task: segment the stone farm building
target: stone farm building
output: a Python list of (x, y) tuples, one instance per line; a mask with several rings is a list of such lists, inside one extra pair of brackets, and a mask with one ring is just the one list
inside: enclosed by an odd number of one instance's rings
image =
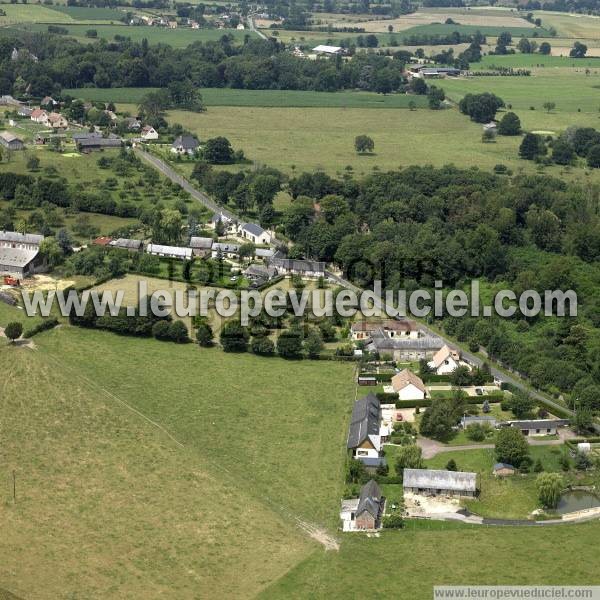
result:
[(119, 239), (109, 241), (109, 245), (112, 247), (123, 249), (133, 252), (140, 252), (143, 248), (143, 242), (140, 240), (124, 238), (117, 238)]
[(190, 260), (192, 257), (192, 248), (177, 247), (149, 243), (146, 248), (147, 253), (155, 256), (171, 258), (182, 260)]
[(391, 337), (384, 331), (378, 330), (372, 333), (371, 338), (367, 346), (367, 350), (384, 354), (388, 354), (392, 355), (393, 359), (399, 361), (414, 361), (422, 359), (431, 358), (436, 351), (440, 349), (443, 345), (442, 339), (437, 336), (429, 335), (424, 335), (415, 339), (408, 337)]
[(374, 480), (370, 480), (360, 490), (359, 498), (355, 499), (343, 500), (340, 515), (343, 526), (343, 531), (365, 531), (378, 529), (380, 528), (385, 505), (385, 498), (382, 494), (380, 487)]
[(470, 472), (464, 472), (441, 470), (417, 469), (404, 469), (403, 474), (403, 487), (405, 492), (436, 496), (440, 495), (451, 496), (458, 496), (475, 497), (477, 494), (477, 474)]
[(252, 242), (259, 245), (267, 245), (271, 243), (272, 239), (271, 234), (260, 226), (254, 223), (243, 223), (239, 229), (239, 236)]
[(198, 257), (203, 257), (208, 255), (211, 253), (211, 249), (213, 245), (214, 240), (209, 237), (201, 237), (193, 236), (190, 240), (189, 246), (192, 250), (193, 255)]
[(12, 133), (7, 131), (0, 132), (0, 144), (4, 147), (10, 150), (21, 150), (24, 148), (24, 144), (22, 140), (18, 137)]
[(351, 336), (354, 341), (370, 339), (373, 334), (377, 332), (390, 338), (402, 338), (419, 339), (419, 329), (416, 322), (404, 319), (402, 320), (389, 319), (382, 321), (370, 321), (362, 320), (352, 323), (351, 328)]
[(22, 279), (33, 274), (37, 265), (39, 264), (39, 247), (44, 238), (42, 235), (24, 234), (16, 232), (0, 231), (0, 275), (6, 275), (14, 277), (18, 279)]

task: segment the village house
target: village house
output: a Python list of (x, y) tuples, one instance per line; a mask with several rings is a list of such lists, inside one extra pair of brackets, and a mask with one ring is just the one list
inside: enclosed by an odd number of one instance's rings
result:
[(374, 469), (386, 463), (385, 458), (381, 456), (383, 442), (390, 434), (389, 427), (381, 424), (382, 417), (380, 401), (375, 394), (371, 393), (359, 400), (355, 401), (350, 422), (347, 444), (347, 448), (351, 451), (353, 458), (361, 461), (367, 468)]
[(91, 241), (92, 245), (97, 246), (106, 247), (110, 245), (113, 240), (111, 237), (105, 236), (100, 236)]
[(475, 497), (477, 494), (477, 474), (472, 472), (463, 472), (442, 470), (424, 469), (403, 469), (403, 485), (404, 491), (418, 494), (434, 496), (454, 496)]
[(160, 137), (157, 131), (151, 126), (144, 126), (141, 130), (141, 135), (142, 139), (147, 141), (156, 140)]
[(512, 427), (520, 430), (524, 436), (537, 436), (557, 435), (557, 429), (568, 425), (570, 421), (563, 419), (539, 419), (537, 420), (516, 420), (500, 423), (500, 427)]
[(133, 117), (125, 117), (123, 120), (124, 125), (126, 126), (128, 130), (132, 131), (136, 131), (140, 130), (141, 126), (142, 126), (140, 121), (137, 118)]
[(38, 108), (32, 110), (30, 117), (30, 121), (41, 124), (48, 124), (48, 114), (45, 110)]
[(213, 258), (236, 258), (239, 254), (239, 245), (235, 244), (223, 243), (214, 242), (212, 246), (211, 253)]
[(255, 257), (264, 261), (267, 261), (273, 257), (276, 251), (275, 249), (271, 248), (256, 248), (255, 251)]
[(210, 220), (208, 224), (209, 228), (217, 230), (216, 229), (219, 223), (222, 225), (225, 233), (237, 233), (237, 227), (235, 222), (232, 218), (225, 214), (221, 212), (222, 213), (214, 213)]
[(112, 247), (127, 250), (131, 252), (139, 252), (143, 250), (143, 242), (140, 240), (124, 238), (118, 238), (118, 239), (110, 241), (109, 244)]
[(414, 372), (409, 369), (405, 369), (392, 377), (391, 382), (393, 390), (397, 393), (400, 400), (421, 400), (425, 399), (426, 393), (426, 389), (423, 382)]
[(357, 341), (370, 339), (373, 333), (379, 331), (391, 338), (405, 338), (418, 339), (420, 332), (416, 322), (404, 319), (400, 320), (389, 319), (384, 321), (365, 321), (367, 320), (355, 321), (351, 326), (351, 336), (354, 341)]
[(493, 468), (493, 475), (497, 477), (505, 477), (514, 475), (516, 472), (516, 468), (512, 465), (505, 463), (496, 463)]
[(38, 250), (41, 244), (44, 239), (43, 235), (24, 233), (9, 231), (0, 231), (0, 248), (13, 248), (27, 250)]
[(68, 127), (68, 123), (67, 119), (60, 114), (61, 113), (52, 112), (48, 115), (47, 122), (53, 129), (65, 129)]
[(244, 270), (244, 276), (256, 286), (259, 286), (267, 282), (277, 275), (276, 268), (253, 264), (248, 267)]
[(304, 277), (320, 277), (325, 276), (326, 263), (322, 262), (306, 260), (297, 260), (274, 257), (269, 261), (269, 265), (275, 267), (279, 274), (291, 275), (292, 274), (300, 275)]
[(146, 248), (147, 253), (155, 256), (178, 259), (181, 260), (190, 260), (192, 257), (192, 249), (188, 248), (162, 245), (150, 243)]
[(59, 103), (54, 99), (50, 96), (46, 96), (41, 100), (40, 105), (41, 107), (45, 107), (51, 109), (58, 105)]
[(271, 243), (272, 237), (270, 233), (258, 225), (253, 223), (244, 223), (239, 227), (238, 234), (241, 238), (247, 239), (255, 244), (267, 245)]
[(366, 531), (380, 529), (385, 507), (385, 499), (378, 484), (373, 480), (371, 480), (361, 487), (359, 497), (355, 499), (342, 500), (340, 515), (343, 531)]
[(415, 339), (408, 337), (389, 337), (386, 332), (379, 330), (375, 330), (372, 334), (365, 349), (371, 352), (376, 352), (380, 354), (389, 354), (397, 361), (415, 361), (423, 359), (430, 359), (443, 345), (443, 340), (437, 336), (429, 335), (421, 335)]
[(199, 146), (199, 142), (194, 136), (188, 135), (183, 135), (176, 138), (172, 144), (171, 148), (171, 152), (175, 154), (182, 154), (193, 155), (197, 150)]
[(0, 144), (4, 147), (10, 150), (16, 151), (17, 150), (23, 150), (24, 146), (24, 142), (18, 137), (12, 133), (7, 131), (2, 131), (0, 134)]
[(189, 246), (192, 250), (193, 255), (199, 257), (203, 257), (209, 255), (214, 241), (212, 238), (206, 237), (198, 237), (194, 236), (190, 238)]
[(443, 375), (450, 374), (460, 366), (460, 355), (458, 351), (451, 348), (448, 345), (444, 345), (433, 357), (433, 358), (427, 365), (438, 375)]

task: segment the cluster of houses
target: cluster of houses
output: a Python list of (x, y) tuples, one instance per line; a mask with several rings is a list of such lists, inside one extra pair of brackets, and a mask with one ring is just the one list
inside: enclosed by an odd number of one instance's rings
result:
[(40, 235), (15, 232), (11, 231), (0, 231), (0, 276), (7, 276), (15, 279), (19, 281), (33, 274), (41, 262), (39, 254), (40, 246), (44, 239), (44, 236)]

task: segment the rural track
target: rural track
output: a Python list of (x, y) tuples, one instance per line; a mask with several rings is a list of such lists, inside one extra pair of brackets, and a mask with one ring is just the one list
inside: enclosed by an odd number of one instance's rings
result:
[(236, 220), (239, 218), (231, 212), (220, 206), (204, 193), (195, 188), (189, 181), (178, 173), (163, 160), (140, 148), (134, 148), (134, 153), (148, 163), (173, 182), (179, 185), (195, 199), (214, 212), (222, 213), (225, 217)]
[(254, 15), (249, 15), (248, 18), (248, 23), (251, 31), (256, 34), (261, 38), (265, 40), (269, 39), (266, 36), (263, 32), (256, 28), (254, 20)]

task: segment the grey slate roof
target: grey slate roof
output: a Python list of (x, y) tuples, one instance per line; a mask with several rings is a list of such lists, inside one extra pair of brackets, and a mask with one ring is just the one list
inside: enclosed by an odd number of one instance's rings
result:
[(35, 259), (38, 254), (38, 250), (29, 250), (14, 248), (10, 248), (0, 247), (0, 266), (23, 268)]
[(239, 245), (235, 244), (221, 243), (215, 242), (212, 246), (212, 250), (216, 252), (219, 248), (223, 253), (237, 253), (239, 250)]
[(185, 150), (194, 150), (198, 148), (199, 144), (198, 140), (193, 136), (189, 135), (183, 135), (176, 138), (172, 144), (172, 148), (177, 148), (181, 147)]
[(0, 242), (22, 243), (33, 244), (39, 245), (45, 239), (43, 235), (23, 233), (7, 231), (0, 231)]
[(78, 139), (77, 146), (81, 148), (117, 148), (121, 146), (121, 139), (117, 138), (111, 138), (96, 137), (92, 138), (86, 138)]
[(543, 429), (559, 427), (568, 425), (569, 421), (565, 419), (542, 419), (538, 420), (515, 420), (506, 422), (507, 426), (523, 429)]
[(443, 490), (475, 492), (477, 488), (476, 473), (470, 472), (460, 472), (441, 470), (413, 469), (404, 469), (403, 474), (403, 487), (408, 488), (439, 489)]
[(190, 240), (189, 246), (194, 249), (204, 249), (208, 250), (208, 249), (212, 248), (213, 242), (214, 242), (213, 238), (207, 237), (199, 237), (193, 236)]
[(436, 336), (427, 335), (419, 338), (403, 338), (397, 337), (391, 338), (381, 330), (376, 330), (371, 335), (371, 343), (376, 350), (392, 350), (396, 349), (413, 350), (419, 350), (430, 351), (440, 349), (444, 344), (443, 340)]
[(252, 223), (244, 223), (241, 229), (253, 235), (258, 237), (264, 234), (266, 232), (263, 228), (256, 224)]
[(471, 424), (480, 423), (487, 423), (493, 427), (496, 425), (497, 421), (494, 417), (490, 416), (466, 416), (461, 419), (461, 426), (465, 427)]
[(260, 265), (251, 265), (243, 272), (247, 277), (256, 278), (269, 279), (275, 276), (276, 270), (272, 267), (267, 267)]
[(361, 488), (358, 506), (356, 510), (356, 516), (357, 516), (366, 511), (376, 520), (379, 518), (382, 507), (382, 496), (380, 486), (372, 479)]
[(110, 242), (110, 246), (119, 248), (135, 250), (139, 250), (142, 246), (142, 242), (141, 240), (122, 238), (117, 239)]
[(281, 258), (274, 258), (271, 259), (270, 264), (275, 267), (298, 272), (324, 272), (327, 263), (323, 262), (304, 260), (297, 260)]
[(275, 250), (271, 248), (256, 248), (255, 252), (255, 256), (261, 258), (270, 258), (274, 256), (275, 252)]
[(514, 466), (510, 464), (506, 463), (496, 463), (493, 468), (493, 472), (502, 469), (507, 469), (516, 470)]
[(379, 435), (381, 413), (380, 402), (376, 395), (372, 393), (356, 401), (354, 405), (350, 422), (349, 431), (347, 442), (347, 448), (354, 449), (364, 442), (370, 435)]

